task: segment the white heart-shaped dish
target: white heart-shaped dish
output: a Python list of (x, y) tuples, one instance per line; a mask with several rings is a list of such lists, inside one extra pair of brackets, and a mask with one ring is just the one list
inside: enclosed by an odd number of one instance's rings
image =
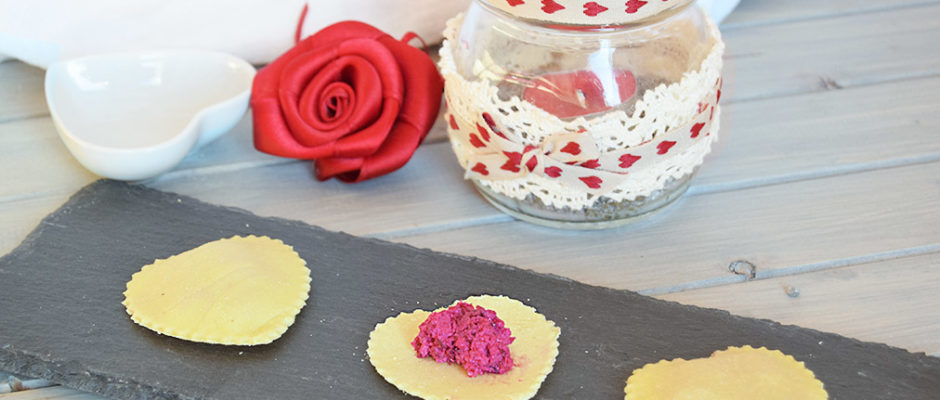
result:
[(245, 61), (224, 53), (193, 50), (168, 50), (96, 55), (55, 63), (47, 70), (45, 78), (45, 93), (50, 112), (60, 136), (73, 155), (87, 168), (98, 175), (121, 180), (143, 180), (170, 170), (179, 163), (192, 148), (209, 142), (231, 129), (242, 117), (247, 108), (255, 69)]

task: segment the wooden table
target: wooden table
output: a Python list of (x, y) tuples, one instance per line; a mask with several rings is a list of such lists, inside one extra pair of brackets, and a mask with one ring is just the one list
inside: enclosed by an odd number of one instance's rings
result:
[[(491, 207), (464, 180), (439, 123), (409, 165), (391, 176), (355, 185), (313, 180), (310, 163), (267, 156), (252, 149), (249, 117), (227, 136), (188, 157), (177, 169), (145, 184), (155, 188), (189, 195), (209, 202), (244, 208), (261, 215), (291, 218), (337, 230), (483, 258), (684, 303), (724, 309), (740, 315), (771, 319), (940, 356), (940, 217), (940, 39), (940, 0), (916, 0), (823, 2), (812, 0), (746, 0), (722, 26), (727, 46), (721, 139), (690, 191), (676, 206), (648, 220), (619, 229), (591, 232), (558, 231), (517, 222)], [(58, 207), (77, 189), (98, 178), (76, 163), (58, 138), (42, 97), (43, 71), (15, 62), (0, 63), (0, 248), (1, 254), (13, 249), (44, 216)], [(98, 399), (69, 389), (54, 387), (1, 396), (5, 399)], [(742, 259), (756, 266), (754, 279), (728, 270), (730, 264)]]

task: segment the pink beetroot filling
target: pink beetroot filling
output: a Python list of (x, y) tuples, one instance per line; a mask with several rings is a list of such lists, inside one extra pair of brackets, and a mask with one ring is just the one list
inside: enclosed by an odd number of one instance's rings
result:
[(510, 331), (492, 310), (462, 302), (441, 311), (432, 313), (420, 326), (418, 335), (411, 344), (420, 358), (431, 357), (438, 363), (456, 363), (462, 366), (470, 377), (481, 375), (487, 373), (503, 374), (512, 368), (513, 362), (508, 346), (515, 340)]

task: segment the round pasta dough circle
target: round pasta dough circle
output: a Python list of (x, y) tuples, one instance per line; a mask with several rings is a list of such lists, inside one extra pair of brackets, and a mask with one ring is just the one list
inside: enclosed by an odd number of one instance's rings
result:
[(291, 247), (276, 239), (254, 236), (242, 237), (236, 236), (206, 243), (195, 248), (145, 266), (127, 283), (123, 304), (134, 322), (158, 333), (186, 340), (205, 343), (232, 345), (258, 345), (272, 342), (281, 336), (294, 321), (309, 296), (311, 278), (306, 263)]
[(509, 297), (484, 295), (472, 297), (462, 301), (494, 311), (516, 339), (509, 346), (514, 362), (514, 367), (504, 374), (486, 374), (470, 378), (458, 364), (437, 363), (431, 358), (418, 358), (411, 344), (418, 333), (420, 324), (425, 321), (431, 312), (422, 310), (398, 314), (377, 325), (370, 335), (368, 353), (370, 361), (380, 375), (403, 392), (427, 400), (458, 399), (462, 400), (485, 399), (498, 399), (521, 400), (532, 398), (553, 368), (558, 352), (560, 329), (531, 307)]
[(726, 350), (714, 352), (710, 357), (690, 360), (678, 359), (648, 364), (634, 371), (627, 381), (625, 389), (625, 400), (656, 400), (679, 399), (716, 400), (757, 399), (768, 400), (823, 400), (829, 397), (823, 385), (805, 365), (780, 351), (746, 346), (742, 347), (730, 347)]

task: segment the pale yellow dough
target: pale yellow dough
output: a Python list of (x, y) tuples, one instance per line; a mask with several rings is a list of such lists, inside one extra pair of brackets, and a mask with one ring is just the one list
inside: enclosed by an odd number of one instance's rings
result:
[(162, 334), (196, 342), (232, 345), (257, 345), (270, 343), (280, 337), (294, 321), (307, 299), (310, 291), (310, 271), (293, 248), (276, 239), (255, 236), (241, 237), (237, 236), (206, 243), (183, 253), (144, 266), (128, 283), (123, 304), (135, 323)]
[(503, 400), (530, 399), (535, 395), (547, 375), (552, 371), (554, 362), (558, 354), (558, 340), (560, 329), (531, 307), (509, 297), (484, 295), (469, 298), (463, 301), (495, 311), (516, 339), (509, 347), (515, 365), (505, 375), (486, 374), (470, 378), (461, 366), (455, 364), (437, 363), (431, 358), (418, 358), (411, 344), (419, 331), (419, 326), (431, 313), (423, 310), (400, 314), (377, 325), (370, 335), (367, 352), (374, 367), (386, 380), (408, 394), (428, 400), (472, 400), (476, 399)]
[(780, 400), (808, 400), (827, 399), (828, 395), (822, 384), (804, 364), (777, 350), (745, 347), (731, 347), (726, 350), (713, 353), (711, 357), (689, 360), (678, 359), (649, 364), (637, 370), (629, 377), (625, 390), (625, 400)]

